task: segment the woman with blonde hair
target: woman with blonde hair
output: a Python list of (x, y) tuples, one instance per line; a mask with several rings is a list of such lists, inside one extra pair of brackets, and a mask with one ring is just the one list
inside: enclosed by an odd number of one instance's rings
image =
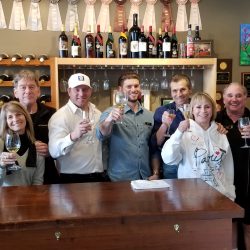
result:
[(214, 120), (216, 116), (216, 105), (212, 98), (207, 93), (199, 92), (194, 94), (191, 100), (191, 114), (193, 119), (188, 119), (181, 121), (176, 131), (164, 145), (161, 153), (164, 162), (169, 165), (178, 164), (178, 178), (200, 178), (228, 197), (233, 200), (235, 199), (235, 190), (233, 182), (234, 177), (233, 160), (231, 150), (226, 135), (218, 132), (217, 125)]
[[(29, 114), (26, 110), (20, 103), (15, 101), (11, 101), (3, 105), (1, 110), (0, 119), (0, 185), (3, 186), (35, 185), (43, 184), (44, 164), (44, 157), (37, 154), (34, 142), (35, 140), (33, 126), (31, 118)], [(7, 136), (8, 131), (18, 133), (21, 141), (21, 146), (17, 153), (7, 152), (5, 144), (6, 134)], [(8, 166), (15, 163), (16, 161), (21, 168), (22, 169), (14, 171), (14, 170), (9, 171)]]

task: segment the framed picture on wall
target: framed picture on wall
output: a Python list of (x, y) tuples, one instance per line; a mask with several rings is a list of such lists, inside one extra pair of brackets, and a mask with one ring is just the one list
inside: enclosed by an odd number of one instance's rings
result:
[(243, 85), (247, 88), (247, 92), (248, 92), (247, 96), (250, 97), (250, 72), (242, 72), (241, 75), (241, 81), (242, 85)]
[(241, 24), (240, 27), (240, 65), (250, 65), (250, 24)]

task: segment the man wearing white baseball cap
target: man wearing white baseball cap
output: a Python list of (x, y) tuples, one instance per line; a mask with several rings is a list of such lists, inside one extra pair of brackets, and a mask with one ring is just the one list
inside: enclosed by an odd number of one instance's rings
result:
[(56, 158), (57, 164), (60, 171), (60, 183), (69, 183), (90, 182), (105, 181), (103, 170), (102, 157), (102, 146), (95, 136), (95, 126), (99, 119), (101, 112), (89, 101), (92, 93), (92, 88), (90, 84), (90, 80), (88, 76), (81, 73), (77, 73), (72, 75), (71, 75), (68, 81), (68, 92), (69, 98), (68, 103), (59, 109), (51, 118), (49, 122), (49, 150), (52, 157)]

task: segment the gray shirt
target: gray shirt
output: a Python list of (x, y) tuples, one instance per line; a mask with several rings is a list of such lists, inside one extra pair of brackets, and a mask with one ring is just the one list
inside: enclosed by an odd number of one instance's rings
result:
[[(112, 131), (110, 136), (104, 137), (101, 133), (98, 125), (96, 129), (97, 137), (100, 140), (109, 139), (109, 144), (108, 175), (112, 181), (120, 181), (142, 179), (147, 179), (151, 174), (149, 155), (149, 142), (153, 125), (153, 113), (144, 108), (139, 104), (138, 112), (133, 112), (128, 105), (126, 106), (124, 112), (124, 116), (122, 124), (117, 123), (113, 124)], [(113, 107), (110, 107), (101, 114), (99, 124), (107, 118)]]

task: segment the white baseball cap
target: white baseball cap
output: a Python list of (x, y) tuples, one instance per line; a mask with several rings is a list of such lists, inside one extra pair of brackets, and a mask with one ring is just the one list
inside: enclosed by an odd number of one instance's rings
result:
[(80, 85), (84, 85), (89, 87), (92, 88), (90, 84), (90, 78), (86, 75), (81, 73), (78, 73), (71, 75), (68, 81), (68, 87), (70, 88), (74, 88)]

